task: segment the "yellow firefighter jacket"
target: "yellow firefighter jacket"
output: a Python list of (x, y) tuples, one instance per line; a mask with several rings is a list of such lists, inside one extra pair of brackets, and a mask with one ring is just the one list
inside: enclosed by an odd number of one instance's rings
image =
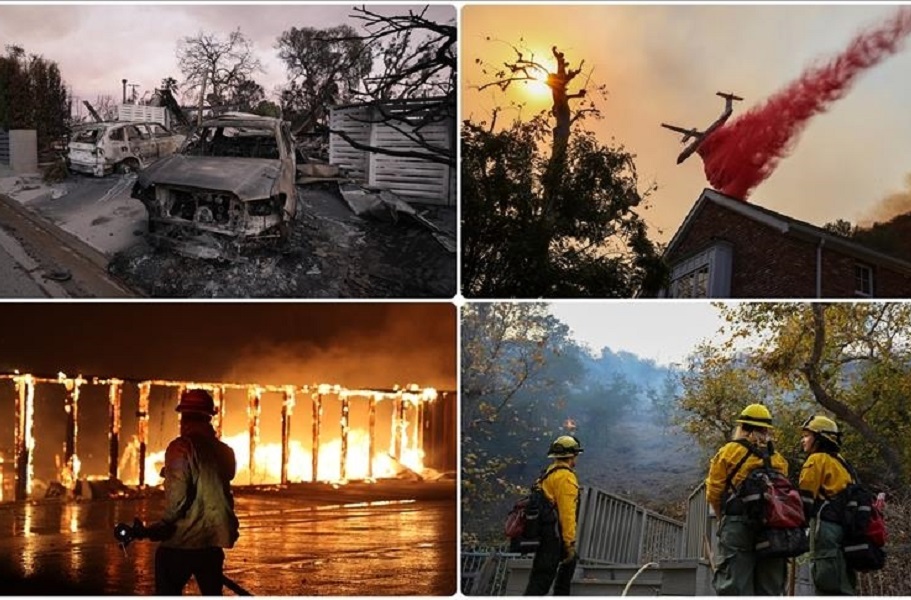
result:
[[(711, 460), (709, 471), (705, 482), (706, 486), (706, 495), (709, 505), (713, 507), (719, 518), (723, 507), (726, 480), (737, 465), (749, 451), (740, 443), (732, 441), (724, 445)], [(730, 490), (736, 490), (739, 485), (748, 475), (752, 470), (763, 465), (763, 459), (753, 454), (746, 459), (732, 479)], [(776, 451), (770, 458), (772, 468), (787, 476), (788, 472), (788, 464), (785, 458)]]
[(560, 524), (560, 528), (564, 545), (575, 542), (576, 532), (577, 509), (579, 501), (579, 486), (575, 472), (570, 468), (561, 468), (550, 474), (558, 466), (566, 464), (555, 460), (545, 471), (541, 488), (547, 498), (556, 505)]
[(820, 500), (832, 497), (846, 488), (852, 481), (851, 475), (845, 467), (835, 456), (822, 452), (814, 452), (809, 455), (801, 470), (798, 484), (801, 494), (814, 500)]

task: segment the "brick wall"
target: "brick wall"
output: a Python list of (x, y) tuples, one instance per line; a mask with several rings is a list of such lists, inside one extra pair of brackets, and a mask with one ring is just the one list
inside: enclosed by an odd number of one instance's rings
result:
[[(697, 252), (720, 240), (733, 244), (731, 298), (816, 298), (816, 243), (796, 239), (773, 228), (729, 210), (709, 200), (691, 226), (686, 238), (680, 241), (674, 253), (668, 256), (670, 264)], [(822, 296), (826, 298), (854, 298), (854, 266), (858, 260), (824, 247), (822, 270)], [(874, 271), (874, 289), (876, 297), (911, 298), (911, 278), (880, 265), (870, 264)]]

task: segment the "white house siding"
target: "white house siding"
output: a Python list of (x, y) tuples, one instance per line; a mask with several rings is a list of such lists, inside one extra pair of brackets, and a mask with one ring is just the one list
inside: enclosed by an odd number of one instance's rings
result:
[[(366, 185), (395, 192), (406, 200), (431, 204), (454, 206), (456, 201), (455, 169), (445, 165), (415, 158), (393, 156), (357, 150), (335, 133), (330, 138), (330, 162), (346, 170), (350, 176)], [(358, 122), (369, 120), (369, 107), (361, 105), (332, 108), (330, 116), (330, 127), (335, 130), (341, 130), (360, 143), (391, 150), (420, 152), (425, 150), (408, 137), (385, 124)], [(425, 140), (434, 146), (447, 147), (453, 145), (454, 123), (442, 122), (426, 126), (420, 130)]]

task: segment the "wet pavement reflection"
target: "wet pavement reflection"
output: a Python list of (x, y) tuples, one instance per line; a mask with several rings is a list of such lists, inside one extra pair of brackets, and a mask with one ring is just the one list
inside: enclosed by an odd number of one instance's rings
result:
[[(328, 486), (276, 491), (237, 490), (237, 510), (241, 525), (240, 538), (234, 549), (226, 551), (226, 575), (255, 595), (450, 595), (456, 592), (456, 544), (455, 490), (453, 482), (350, 488), (335, 491)], [(37, 502), (0, 505), (0, 584), (4, 594), (67, 594), (126, 595), (154, 593), (154, 543), (142, 541), (129, 545), (126, 556), (111, 534), (116, 522), (130, 522), (137, 516), (148, 522), (161, 514), (162, 498), (160, 494), (149, 498), (76, 502), (46, 500)], [(192, 582), (186, 593), (198, 592)], [(377, 495), (377, 487), (390, 488)]]

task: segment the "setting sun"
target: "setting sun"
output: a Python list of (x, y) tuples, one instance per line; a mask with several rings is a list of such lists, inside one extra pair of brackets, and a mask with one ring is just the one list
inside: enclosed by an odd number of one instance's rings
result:
[(551, 90), (545, 81), (541, 79), (533, 79), (524, 82), (523, 92), (529, 96), (536, 99), (549, 97), (551, 93)]

